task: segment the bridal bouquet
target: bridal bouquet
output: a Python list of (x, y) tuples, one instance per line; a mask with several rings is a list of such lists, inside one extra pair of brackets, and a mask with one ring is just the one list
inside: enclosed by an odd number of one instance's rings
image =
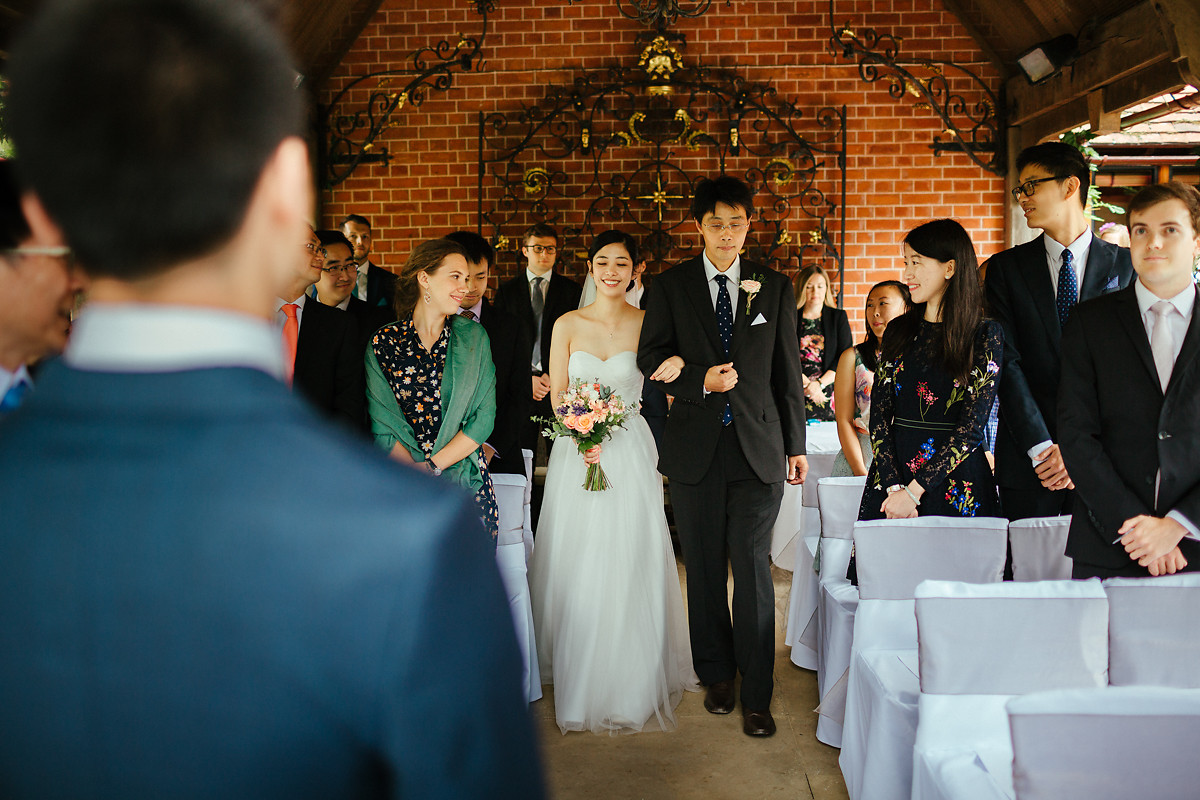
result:
[[(560, 403), (555, 409), (555, 417), (537, 420), (549, 424), (542, 433), (551, 440), (566, 437), (574, 440), (580, 455), (610, 437), (614, 430), (621, 427), (636, 409), (630, 409), (618, 395), (609, 387), (599, 383), (573, 380), (563, 394)], [(611, 485), (599, 463), (589, 464), (583, 485), (584, 489), (590, 491), (603, 491)]]

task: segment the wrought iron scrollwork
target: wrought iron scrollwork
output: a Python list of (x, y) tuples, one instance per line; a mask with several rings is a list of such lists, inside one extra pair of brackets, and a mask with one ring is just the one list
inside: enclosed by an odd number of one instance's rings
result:
[[(662, 34), (681, 17), (686, 18), (698, 18), (708, 11), (713, 0), (696, 0), (690, 3), (682, 3), (678, 0), (617, 0), (617, 11), (627, 19), (635, 20)], [(726, 7), (731, 5), (730, 0), (726, 0)]]
[(779, 96), (770, 84), (751, 82), (733, 70), (686, 65), (667, 38), (659, 35), (645, 47), (636, 65), (583, 72), (569, 85), (552, 88), (541, 102), (509, 113), (480, 114), (479, 213), (481, 233), (516, 250), (522, 230), (538, 221), (558, 226), (564, 253), (585, 251), (592, 235), (607, 227), (619, 227), (638, 235), (651, 261), (664, 262), (699, 252), (703, 242), (688, 213), (695, 183), (702, 177), (724, 172), (744, 178), (756, 191), (759, 216), (746, 243), (746, 257), (784, 270), (815, 262), (842, 272), (845, 231), (846, 108), (823, 108), (812, 114)]
[(445, 39), (410, 53), (405, 67), (379, 71), (358, 77), (340, 90), (327, 105), (319, 110), (318, 130), (321, 147), (322, 185), (328, 189), (348, 178), (362, 163), (389, 163), (391, 158), (386, 146), (376, 146), (380, 136), (387, 130), (398, 125), (395, 115), (407, 107), (420, 107), (430, 92), (444, 92), (452, 86), (455, 73), (479, 69), (483, 42), (487, 34), (488, 14), (494, 11), (494, 0), (472, 0), (472, 4), (482, 19), (482, 29), (477, 37), (460, 36), (456, 43)]
[[(896, 101), (908, 96), (914, 97), (918, 106), (928, 108), (941, 120), (944, 130), (935, 137), (931, 147), (937, 155), (944, 151), (962, 151), (981, 168), (998, 175), (1005, 174), (1001, 131), (1003, 106), (999, 98), (978, 75), (961, 65), (946, 61), (923, 58), (900, 58), (900, 38), (868, 27), (857, 32), (847, 23), (839, 27), (835, 24), (834, 0), (829, 0), (830, 46), (834, 53), (848, 60), (857, 60), (859, 75), (865, 83), (887, 80), (889, 93)], [(968, 94), (978, 95), (980, 99), (968, 99)]]

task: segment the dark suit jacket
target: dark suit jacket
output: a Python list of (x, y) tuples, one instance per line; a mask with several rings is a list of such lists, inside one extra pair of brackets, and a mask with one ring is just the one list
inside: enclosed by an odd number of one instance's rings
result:
[[(508, 604), (475, 504), (461, 490), (390, 461), (375, 448), (336, 433), (275, 379), (251, 369), (205, 369), (153, 374), (116, 374), (72, 370), (60, 364), (48, 367), (36, 393), (0, 427), (0, 561), (6, 568), (0, 587), (0, 796), (94, 798), (540, 797), (541, 778)], [(29, 502), (55, 486), (71, 487), (54, 502)]]
[[(823, 306), (821, 318), (822, 333), (824, 338), (824, 347), (822, 357), (821, 374), (831, 370), (836, 370), (838, 360), (842, 352), (854, 345), (847, 314), (843, 309)], [(801, 336), (801, 327), (800, 313), (798, 309), (797, 314), (797, 337), (798, 343)]]
[[(542, 334), (540, 344), (542, 368), (548, 372), (552, 332), (555, 321), (563, 314), (578, 308), (583, 288), (578, 283), (552, 271), (542, 317)], [(528, 360), (532, 364), (532, 345), (537, 339), (537, 331), (530, 296), (529, 282), (526, 278), (526, 271), (523, 267), (517, 275), (499, 286), (494, 304), (525, 323), (531, 350)]]
[(396, 278), (395, 274), (372, 263), (368, 259), (367, 286), (367, 296), (365, 300), (368, 305), (373, 307), (382, 306), (391, 307), (394, 303)]
[[(661, 451), (666, 418), (668, 414), (668, 408), (667, 398), (660, 385), (647, 380), (643, 385), (641, 413), (652, 433), (657, 448)], [(652, 276), (643, 275), (642, 281), (644, 290), (640, 303), (640, 309), (645, 310), (650, 286), (653, 281)]]
[[(658, 387), (676, 397), (667, 418), (659, 462), (659, 472), (682, 483), (698, 483), (709, 469), (721, 431), (725, 402), (731, 405), (737, 437), (747, 460), (763, 483), (781, 482), (786, 476), (786, 456), (805, 454), (805, 420), (799, 351), (796, 336), (796, 312), (790, 279), (785, 275), (745, 261), (741, 263), (742, 279), (761, 278), (762, 288), (746, 312), (746, 295), (739, 293), (734, 313), (734, 328), (729, 359), (724, 355), (702, 259), (700, 255), (658, 275), (649, 290), (638, 353), (638, 366), (648, 378), (668, 356), (680, 355), (686, 364), (676, 381)], [(739, 382), (730, 392), (703, 394), (704, 375), (710, 367), (732, 360)], [(765, 322), (751, 325), (760, 313)]]
[[(1112, 544), (1125, 520), (1143, 513), (1160, 517), (1176, 509), (1195, 524), (1200, 518), (1200, 313), (1194, 313), (1165, 394), (1161, 389), (1133, 287), (1077, 306), (1062, 338), (1063, 370), (1059, 396), (1058, 428), (1062, 453), (1084, 509), (1074, 511), (1066, 553), (1082, 563), (1109, 568), (1129, 567), (1132, 563), (1120, 544)], [(1192, 569), (1200, 569), (1200, 543), (1185, 538), (1180, 546)], [(1158, 503), (1154, 502), (1155, 474), (1162, 469)]]
[[(995, 454), (997, 483), (1003, 487), (1033, 489), (1041, 487), (1026, 451), (1047, 439), (1061, 444), (1056, 425), (1061, 331), (1055, 305), (1055, 296), (1048, 269), (1043, 235), (1028, 243), (998, 253), (989, 260), (984, 286), (990, 315), (1004, 326), (1004, 359), (999, 390), (1000, 408)], [(1129, 285), (1133, 272), (1128, 250), (1094, 237), (1091, 244), (1080, 297), (1080, 303)]]
[(498, 452), (490, 464), (490, 471), (495, 473), (526, 474), (520, 443), (521, 434), (528, 420), (531, 401), (529, 356), (532, 346), (526, 329), (517, 318), (492, 304), (485, 297), (479, 319), (489, 337), (493, 362), (496, 368), (496, 413), (493, 431), (488, 441)]
[(353, 315), (308, 297), (301, 318), (293, 384), (315, 405), (329, 416), (358, 430), (366, 431), (364, 351), (364, 339)]

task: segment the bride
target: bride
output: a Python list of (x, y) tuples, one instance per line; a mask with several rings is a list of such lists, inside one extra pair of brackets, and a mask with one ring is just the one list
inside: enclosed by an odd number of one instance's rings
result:
[[(555, 712), (559, 729), (632, 734), (648, 725), (670, 731), (676, 724), (674, 710), (685, 690), (697, 691), (678, 575), (663, 508), (662, 480), (656, 468), (657, 456), (651, 432), (641, 415), (634, 415), (604, 443), (581, 457), (572, 439), (556, 440), (551, 453), (530, 576), (538, 654), (543, 683), (554, 683)], [(636, 365), (636, 350), (644, 314), (624, 299), (638, 253), (633, 237), (617, 230), (597, 235), (589, 252), (589, 276), (595, 287), (595, 302), (562, 316), (554, 325), (550, 361), (551, 397), (558, 399), (571, 380), (582, 379), (610, 386), (630, 406), (641, 398), (642, 378)], [(587, 464), (600, 459), (612, 487), (595, 493), (582, 488)], [(660, 366), (654, 377), (677, 378), (678, 367), (672, 359)]]

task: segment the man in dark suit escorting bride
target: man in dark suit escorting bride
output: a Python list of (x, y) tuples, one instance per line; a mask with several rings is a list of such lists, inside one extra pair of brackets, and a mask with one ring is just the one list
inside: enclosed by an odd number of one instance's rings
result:
[[(753, 736), (771, 736), (776, 728), (770, 712), (774, 658), (774, 590), (769, 561), (771, 534), (783, 494), (783, 480), (799, 485), (806, 477), (804, 402), (792, 286), (785, 275), (739, 258), (754, 213), (752, 189), (736, 178), (725, 175), (697, 183), (691, 211), (705, 246), (703, 254), (660, 274), (648, 291), (637, 361), (645, 376), (676, 397), (665, 424), (658, 468), (668, 479), (686, 567), (690, 636), (695, 670), (707, 689), (705, 706), (711, 713), (728, 714), (735, 708), (734, 679), (740, 673), (744, 732)], [(732, 565), (734, 585), (732, 625), (727, 597), (727, 563)], [(684, 365), (663, 375), (664, 360), (679, 355)]]

